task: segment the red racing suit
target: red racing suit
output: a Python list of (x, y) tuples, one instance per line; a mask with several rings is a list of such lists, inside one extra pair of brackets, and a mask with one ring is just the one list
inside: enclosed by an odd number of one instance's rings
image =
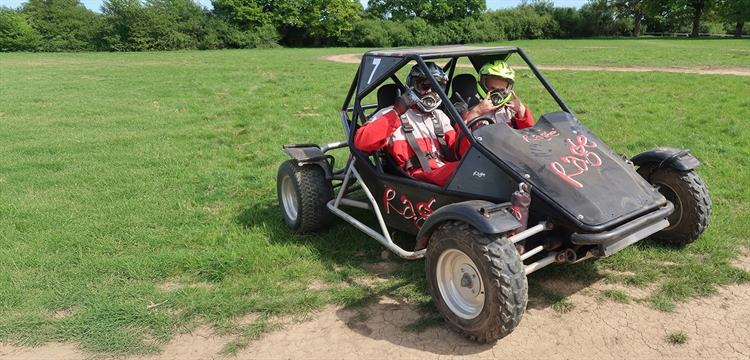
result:
[[(444, 187), (450, 179), (459, 162), (445, 160), (445, 154), (441, 154), (439, 145), (432, 121), (433, 116), (439, 121), (443, 128), (445, 144), (453, 151), (460, 129), (455, 129), (451, 127), (449, 118), (440, 110), (436, 110), (430, 113), (424, 113), (412, 107), (404, 114), (415, 129), (413, 133), (420, 148), (425, 154), (430, 154), (428, 161), (432, 170), (428, 172), (423, 171), (415, 159), (416, 155), (407, 141), (401, 120), (392, 107), (386, 107), (373, 115), (371, 120), (361, 126), (354, 137), (354, 146), (363, 151), (371, 152), (385, 147), (388, 152), (407, 173), (417, 179)], [(505, 122), (512, 127), (511, 117), (515, 115), (508, 107), (502, 107), (487, 115), (495, 119), (497, 123)], [(516, 125), (518, 129), (534, 126), (531, 110), (527, 107), (525, 117), (521, 117), (515, 114)], [(463, 139), (461, 146), (461, 156), (468, 149), (469, 143), (467, 139)]]
[(444, 134), (444, 140), (449, 149), (453, 151), (458, 133), (450, 124), (449, 118), (439, 109), (429, 113), (423, 113), (412, 106), (404, 115), (414, 129), (413, 133), (419, 147), (427, 156), (431, 171), (425, 172), (416, 160), (416, 155), (407, 140), (400, 117), (390, 106), (375, 113), (371, 120), (361, 126), (354, 136), (354, 146), (363, 151), (371, 152), (385, 147), (388, 152), (407, 173), (417, 179), (444, 187), (450, 179), (458, 163), (445, 160), (446, 154), (442, 154), (433, 123), (433, 118), (437, 119), (442, 127)]

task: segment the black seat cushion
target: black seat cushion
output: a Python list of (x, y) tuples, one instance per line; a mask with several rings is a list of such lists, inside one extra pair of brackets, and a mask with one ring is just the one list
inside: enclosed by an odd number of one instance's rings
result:
[(477, 105), (481, 100), (478, 94), (476, 78), (471, 74), (459, 74), (454, 77), (452, 83), (452, 94), (450, 99), (454, 104), (460, 101), (460, 97), (455, 94), (458, 93), (467, 102), (469, 109), (470, 109)]
[(384, 108), (394, 105), (397, 98), (399, 96), (403, 93), (403, 89), (401, 85), (393, 83), (391, 84), (386, 84), (380, 87), (377, 91), (377, 104), (378, 104), (376, 112)]

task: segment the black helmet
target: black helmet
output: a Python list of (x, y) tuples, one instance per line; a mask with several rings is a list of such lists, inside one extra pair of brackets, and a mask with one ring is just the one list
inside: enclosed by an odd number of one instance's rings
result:
[[(440, 105), (442, 101), (435, 91), (423, 95), (418, 90), (422, 84), (428, 81), (428, 77), (418, 65), (414, 65), (410, 70), (407, 76), (406, 83), (408, 87), (413, 89), (409, 95), (417, 101), (417, 104), (420, 109), (425, 112), (430, 112), (434, 110)], [(433, 62), (426, 62), (427, 67), (442, 89), (445, 90), (448, 79), (445, 73), (438, 65)]]

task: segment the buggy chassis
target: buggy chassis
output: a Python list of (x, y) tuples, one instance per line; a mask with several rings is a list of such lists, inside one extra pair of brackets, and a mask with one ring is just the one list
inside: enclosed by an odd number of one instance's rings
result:
[[(292, 159), (281, 165), (277, 181), (280, 210), (287, 224), (297, 232), (310, 232), (330, 226), (334, 214), (367, 234), (404, 259), (426, 258), (428, 285), (439, 310), (453, 328), (478, 341), (490, 341), (506, 336), (516, 327), (525, 309), (527, 297), (526, 275), (554, 263), (574, 263), (593, 257), (606, 257), (651, 235), (666, 243), (682, 245), (695, 241), (707, 227), (712, 205), (704, 182), (694, 170), (701, 163), (686, 150), (663, 147), (643, 152), (629, 160), (614, 153), (575, 116), (520, 47), (513, 47), (442, 46), (438, 47), (368, 51), (364, 55), (339, 114), (347, 140), (321, 145), (312, 144), (285, 145), (283, 149)], [(443, 68), (450, 79), (444, 92), (432, 75), (428, 76), (442, 101), (442, 108), (471, 143), (446, 188), (414, 180), (401, 170), (386, 151), (365, 153), (352, 146), (355, 131), (374, 112), (393, 103), (395, 96), (383, 90), (389, 87), (405, 88), (395, 73), (414, 62), (429, 75), (425, 61), (447, 60)], [(520, 56), (562, 110), (541, 116), (535, 126), (520, 131), (499, 123), (470, 129), (453, 105), (459, 97), (474, 99), (470, 82), (460, 83), (456, 70), (459, 59), (467, 57), (476, 71), (488, 61), (503, 60), (514, 54)], [(527, 229), (514, 214), (511, 193), (527, 192), (532, 196)], [(416, 244), (413, 250), (404, 249), (391, 239), (391, 228), (415, 235)], [(348, 207), (371, 210), (378, 225), (371, 226), (344, 210)], [(349, 147), (350, 154), (344, 167), (337, 170), (330, 150)], [(362, 104), (363, 99), (377, 89), (378, 103)], [(529, 245), (523, 253), (516, 252), (514, 245), (524, 240)]]

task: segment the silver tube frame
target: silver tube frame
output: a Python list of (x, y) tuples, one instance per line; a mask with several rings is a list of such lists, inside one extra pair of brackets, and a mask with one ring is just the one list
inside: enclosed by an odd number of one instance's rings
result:
[[(353, 225), (385, 246), (388, 249), (404, 259), (417, 259), (425, 257), (426, 249), (415, 251), (408, 251), (395, 244), (389, 234), (388, 230), (381, 212), (374, 197), (369, 189), (364, 183), (360, 175), (355, 168), (356, 159), (352, 157), (347, 165), (347, 170), (337, 196), (327, 204), (328, 209), (334, 214)], [(341, 205), (351, 206), (371, 210), (375, 213), (377, 219), (381, 229), (380, 233), (366, 225), (340, 209)], [(353, 177), (359, 182), (369, 201), (369, 204), (362, 202), (344, 198), (350, 181)]]

